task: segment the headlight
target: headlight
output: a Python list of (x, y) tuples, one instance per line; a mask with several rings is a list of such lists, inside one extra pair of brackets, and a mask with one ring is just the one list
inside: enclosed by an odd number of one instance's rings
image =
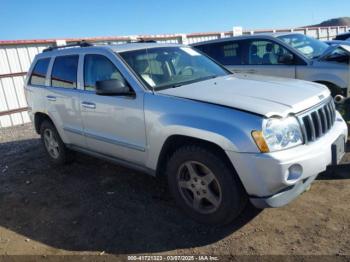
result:
[(285, 118), (272, 118), (264, 120), (263, 124), (262, 131), (253, 131), (252, 135), (255, 141), (261, 152), (271, 152), (285, 149), (299, 145), (303, 142), (302, 134), (299, 123), (295, 117), (289, 117)]

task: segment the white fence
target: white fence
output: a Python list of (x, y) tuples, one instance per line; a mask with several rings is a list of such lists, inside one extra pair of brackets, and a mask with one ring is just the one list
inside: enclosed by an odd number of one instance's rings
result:
[[(24, 94), (23, 86), (25, 75), (35, 55), (49, 46), (56, 44), (56, 39), (51, 39), (47, 40), (27, 40), (5, 41), (0, 41), (0, 128), (26, 123), (30, 121), (27, 111), (27, 106)], [(155, 35), (136, 36), (148, 40), (156, 40), (157, 42), (178, 43), (189, 44), (204, 41), (232, 36), (232, 30), (225, 32), (196, 33), (190, 34)], [(341, 27), (298, 28), (292, 29), (264, 30), (245, 30), (242, 34), (250, 34), (276, 32), (293, 32), (305, 34), (323, 40), (327, 40), (331, 39), (340, 33), (348, 31), (350, 27), (341, 26)], [(135, 36), (128, 37), (83, 38), (90, 42), (104, 44), (117, 44), (124, 43), (136, 37)], [(81, 38), (66, 39), (66, 43), (82, 40)]]

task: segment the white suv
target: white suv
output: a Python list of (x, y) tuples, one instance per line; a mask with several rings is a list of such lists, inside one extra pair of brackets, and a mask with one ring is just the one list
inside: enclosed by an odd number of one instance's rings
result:
[(85, 43), (75, 45), (49, 49), (37, 55), (29, 71), (26, 84), (26, 93), (36, 131), (40, 134), (49, 157), (54, 163), (61, 164), (72, 158), (71, 151), (75, 150), (131, 167), (152, 175), (167, 176), (169, 187), (177, 203), (192, 217), (203, 223), (224, 224), (233, 220), (243, 209), (248, 199), (257, 207), (278, 207), (287, 204), (307, 189), (315, 178), (330, 165), (338, 163), (344, 153), (344, 145), (347, 138), (347, 125), (336, 110), (328, 89), (323, 85), (297, 80), (271, 78), (244, 79), (233, 74), (204, 55), (187, 46), (150, 43), (132, 43), (114, 46), (95, 46)]

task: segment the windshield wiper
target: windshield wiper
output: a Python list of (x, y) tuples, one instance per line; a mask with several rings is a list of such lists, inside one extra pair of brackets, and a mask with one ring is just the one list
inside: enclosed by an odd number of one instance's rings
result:
[(190, 84), (198, 82), (203, 81), (210, 79), (213, 79), (218, 77), (218, 75), (210, 75), (212, 76), (208, 76), (191, 80), (189, 81), (182, 82), (174, 84), (173, 84), (162, 86), (157, 87), (156, 89), (159, 90), (170, 88), (176, 88), (181, 86)]
[(216, 78), (219, 76), (215, 75), (211, 75), (213, 76), (209, 76), (200, 78), (185, 82), (173, 85), (173, 86), (170, 87), (174, 88), (178, 87), (180, 86), (189, 84), (203, 81)]

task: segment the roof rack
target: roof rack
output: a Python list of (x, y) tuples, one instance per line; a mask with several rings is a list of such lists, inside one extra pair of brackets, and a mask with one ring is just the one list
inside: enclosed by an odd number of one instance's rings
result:
[(156, 43), (156, 42), (155, 40), (140, 38), (138, 38), (135, 40), (132, 39), (127, 41), (127, 43)]
[(53, 51), (54, 50), (62, 48), (73, 47), (87, 47), (92, 46), (94, 45), (90, 43), (85, 41), (86, 40), (84, 40), (77, 42), (77, 43), (65, 45), (59, 46), (55, 46), (49, 47), (43, 50), (43, 52)]

